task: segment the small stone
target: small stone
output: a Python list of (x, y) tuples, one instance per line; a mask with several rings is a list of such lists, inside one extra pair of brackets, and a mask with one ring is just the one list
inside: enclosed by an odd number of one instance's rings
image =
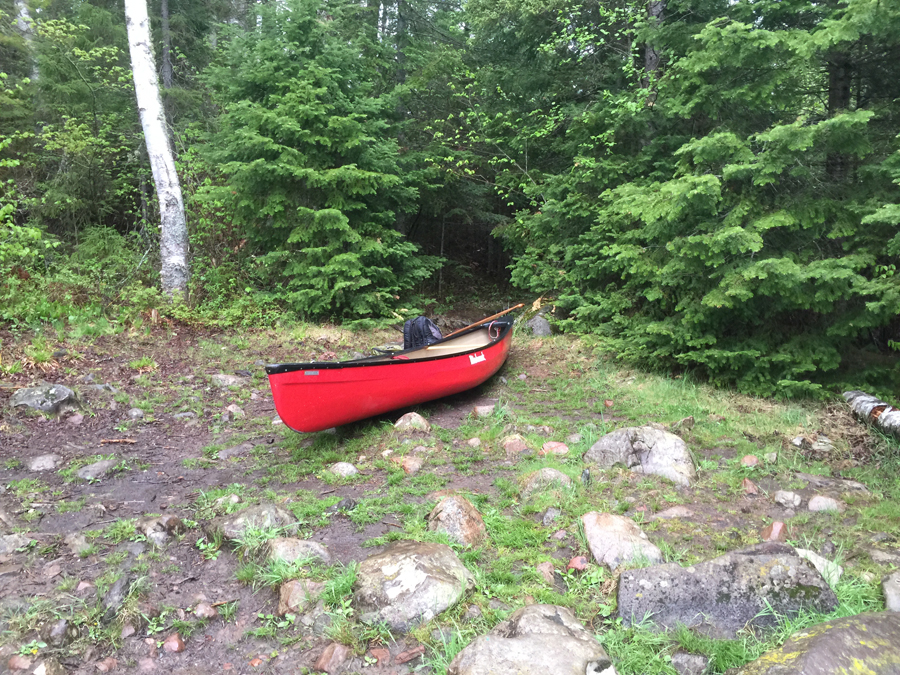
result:
[(765, 541), (775, 541), (784, 542), (787, 537), (787, 527), (782, 521), (774, 521), (760, 532), (760, 537)]
[(238, 419), (246, 417), (246, 413), (241, 407), (236, 404), (231, 404), (224, 409), (228, 412), (231, 413), (234, 419)]
[(467, 445), (470, 447), (476, 448), (481, 446), (481, 441), (480, 439), (476, 437), (477, 438), (472, 438), (467, 441)]
[(588, 560), (585, 556), (576, 556), (571, 558), (566, 567), (567, 570), (584, 571), (590, 564)]
[(801, 496), (793, 492), (781, 490), (775, 492), (774, 499), (776, 503), (787, 508), (796, 507), (800, 505), (802, 501)]
[(104, 476), (114, 467), (120, 462), (116, 459), (109, 459), (96, 462), (83, 467), (77, 471), (76, 475), (80, 478), (86, 480), (97, 480)]
[(564, 443), (553, 441), (545, 442), (539, 452), (540, 455), (557, 455), (559, 456), (568, 454), (569, 448)]
[(474, 417), (481, 418), (489, 417), (494, 414), (495, 409), (495, 405), (486, 405), (482, 406), (475, 406), (473, 410)]
[(222, 388), (244, 385), (247, 381), (245, 378), (228, 374), (219, 373), (211, 376), (211, 381), (213, 385)]
[(125, 639), (134, 635), (135, 635), (136, 631), (135, 627), (130, 624), (125, 624), (122, 629), (120, 635), (121, 639)]
[(14, 655), (8, 659), (7, 665), (10, 670), (27, 670), (32, 665), (32, 660), (21, 655)]
[(420, 470), (424, 463), (421, 458), (413, 456), (407, 456), (402, 459), (400, 464), (402, 468), (407, 475), (412, 475), (416, 473)]
[(403, 415), (394, 425), (395, 429), (402, 431), (414, 430), (417, 431), (424, 431), (426, 432), (430, 430), (430, 424), (420, 415), (414, 412), (410, 412)]
[(549, 507), (544, 513), (542, 517), (542, 524), (544, 527), (548, 527), (552, 525), (559, 517), (562, 513), (560, 509), (555, 507)]
[(582, 442), (583, 438), (582, 434), (578, 433), (574, 433), (566, 437), (566, 443), (572, 445), (576, 445)]
[(82, 424), (84, 419), (83, 415), (79, 413), (75, 413), (66, 419), (66, 423), (71, 426), (77, 426)]
[(845, 508), (842, 504), (835, 499), (830, 497), (820, 495), (816, 495), (810, 499), (808, 506), (808, 510), (815, 512), (829, 511), (838, 512), (842, 512)]
[(429, 531), (444, 532), (450, 540), (462, 545), (478, 546), (486, 538), (486, 529), (482, 516), (474, 506), (462, 496), (454, 495), (442, 499), (434, 508), (427, 517)]
[(689, 416), (678, 421), (671, 425), (672, 430), (682, 429), (689, 430), (693, 428), (695, 424), (695, 420), (693, 416)]
[(758, 487), (750, 480), (748, 478), (744, 478), (742, 482), (742, 487), (745, 494), (750, 495), (758, 495), (759, 493)]
[(281, 419), (277, 414), (272, 420), (271, 424), (274, 426), (282, 425), (284, 423)]
[(385, 449), (381, 454), (382, 458), (386, 459), (392, 455), (394, 451), (390, 449)]
[(46, 636), (47, 643), (51, 646), (57, 648), (63, 646), (71, 636), (69, 634), (69, 622), (65, 619), (59, 619), (51, 625), (49, 631), (47, 631)]
[(96, 663), (96, 667), (98, 671), (105, 673), (114, 671), (118, 667), (118, 660), (112, 657), (108, 657)]
[(173, 419), (195, 419), (197, 416), (197, 414), (191, 411), (187, 411), (185, 412), (177, 413), (173, 415)]
[(140, 420), (144, 418), (144, 411), (138, 408), (132, 408), (127, 411), (126, 415), (129, 419), (134, 420)]
[(705, 675), (709, 669), (710, 657), (702, 654), (693, 654), (682, 651), (677, 651), (672, 657), (672, 666), (679, 675)]
[(685, 506), (677, 505), (655, 514), (651, 518), (651, 520), (658, 519), (664, 519), (689, 518), (695, 515), (693, 511)]
[(81, 593), (89, 590), (94, 588), (94, 585), (88, 581), (83, 580), (78, 583), (76, 589), (76, 593)]
[(42, 472), (56, 469), (62, 459), (59, 455), (51, 453), (38, 456), (30, 460), (28, 464), (29, 470), (35, 472)]
[(777, 463), (778, 455), (776, 451), (771, 453), (767, 453), (763, 456), (766, 462), (772, 464)]
[(553, 585), (554, 581), (554, 565), (550, 562), (544, 562), (537, 565), (536, 568), (537, 570), (548, 584)]
[(344, 670), (344, 663), (348, 660), (351, 655), (350, 649), (346, 646), (335, 642), (329, 645), (320, 656), (316, 662), (313, 669), (320, 672), (324, 671), (330, 675), (334, 675)]
[(525, 452), (529, 449), (526, 441), (520, 434), (513, 434), (502, 439), (501, 446), (508, 456), (512, 456), (521, 454)]
[(346, 462), (337, 462), (329, 467), (331, 472), (339, 476), (346, 478), (359, 474), (359, 472), (357, 468), (351, 464)]
[(181, 637), (178, 633), (173, 633), (164, 640), (163, 645), (163, 649), (168, 652), (175, 653), (179, 653), (185, 651), (185, 645)]
[(568, 536), (568, 532), (564, 529), (556, 532), (550, 537), (554, 539), (560, 541), (564, 539)]
[(381, 647), (375, 647), (368, 650), (368, 655), (376, 660), (376, 667), (384, 667), (390, 664), (391, 658), (390, 652), (388, 649)]
[[(268, 552), (267, 559), (292, 563), (305, 560), (316, 560), (326, 563), (330, 563), (332, 559), (327, 547), (319, 543), (301, 539), (291, 538), (275, 538), (268, 541)], [(335, 511), (343, 509), (350, 510), (357, 504), (340, 506), (342, 502), (351, 501), (346, 499), (332, 507)]]
[(193, 612), (194, 616), (201, 619), (211, 619), (216, 618), (219, 614), (218, 610), (210, 604), (206, 602), (200, 602), (194, 607)]
[(302, 613), (315, 604), (324, 589), (325, 583), (313, 581), (306, 579), (288, 581), (282, 584), (279, 593), (279, 601), (277, 613), (282, 616), (288, 613)]
[(524, 373), (521, 374), (517, 376), (517, 379), (523, 381), (527, 379), (527, 375)]
[(413, 660), (424, 654), (425, 650), (424, 644), (402, 652), (395, 657), (395, 662), (398, 664), (403, 664)]
[(756, 467), (759, 463), (759, 459), (754, 455), (745, 455), (740, 462), (742, 466), (747, 467)]
[(890, 575), (885, 577), (882, 582), (882, 587), (885, 599), (886, 610), (893, 612), (900, 612), (900, 571), (895, 571)]
[(828, 560), (809, 550), (796, 548), (795, 550), (797, 555), (811, 563), (822, 576), (830, 586), (834, 586), (839, 580), (843, 572), (843, 568), (835, 563)]
[(537, 471), (530, 473), (522, 478), (522, 488), (521, 492), (523, 497), (530, 497), (536, 493), (555, 488), (561, 488), (568, 489), (573, 487), (573, 483), (569, 477), (558, 470), (550, 467), (546, 467)]

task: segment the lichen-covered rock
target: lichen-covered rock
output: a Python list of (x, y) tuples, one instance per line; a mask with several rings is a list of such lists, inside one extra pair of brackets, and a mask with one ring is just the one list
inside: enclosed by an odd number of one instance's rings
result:
[(837, 606), (837, 598), (822, 575), (788, 545), (777, 542), (766, 542), (735, 551), (706, 562), (684, 568), (672, 563), (623, 572), (618, 586), (618, 614), (628, 624), (650, 615), (652, 623), (661, 628), (675, 628), (679, 623), (716, 638), (732, 639), (747, 624), (759, 628), (774, 628), (781, 616), (794, 617), (802, 611), (830, 612)]
[(420, 622), (430, 620), (459, 601), (468, 589), (474, 585), (474, 579), (450, 547), (440, 544), (404, 540), (391, 543), (380, 553), (371, 556), (360, 564), (355, 585), (354, 602), (363, 621), (371, 622), (384, 621), (395, 631), (407, 631)]
[(684, 441), (678, 436), (667, 431), (646, 426), (619, 429), (599, 439), (584, 455), (585, 462), (604, 468), (611, 468), (618, 463), (635, 472), (662, 476), (681, 486), (689, 486), (696, 477), (696, 470), (690, 453)]
[(414, 412), (410, 412), (403, 415), (394, 425), (398, 431), (421, 431), (426, 432), (430, 430), (430, 425), (426, 419), (419, 414)]
[(521, 480), (522, 487), (521, 492), (523, 497), (529, 497), (537, 492), (553, 488), (570, 488), (574, 485), (572, 481), (567, 475), (556, 469), (547, 467), (524, 476)]
[(441, 500), (428, 516), (428, 529), (432, 531), (445, 532), (452, 541), (460, 544), (476, 546), (482, 542), (486, 535), (486, 528), (482, 516), (474, 506), (466, 498), (459, 496), (450, 496)]
[(458, 654), (447, 670), (448, 675), (491, 675), (500, 674), (531, 675), (614, 675), (611, 661), (597, 640), (575, 617), (570, 609), (552, 605), (530, 605), (518, 610), (488, 633), (477, 638)]
[(861, 614), (816, 625), (796, 633), (779, 648), (769, 652), (737, 671), (737, 675), (841, 675), (850, 673), (888, 675), (900, 674), (900, 614), (885, 612)]
[(313, 560), (324, 563), (330, 563), (332, 559), (327, 547), (316, 542), (293, 538), (275, 538), (268, 541), (267, 559), (291, 563), (304, 560)]

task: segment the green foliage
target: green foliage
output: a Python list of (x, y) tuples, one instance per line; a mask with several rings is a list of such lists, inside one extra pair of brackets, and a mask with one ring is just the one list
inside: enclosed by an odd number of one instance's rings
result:
[[(209, 70), (206, 80), (225, 111), (220, 120), (221, 128), (206, 148), (209, 162), (218, 165), (226, 178), (225, 187), (211, 187), (199, 197), (208, 205), (220, 204), (253, 247), (250, 252), (258, 279), (268, 287), (278, 287), (277, 296), (300, 315), (385, 316), (397, 305), (398, 297), (429, 276), (436, 264), (392, 228), (398, 212), (410, 208), (416, 193), (401, 180), (398, 167), (399, 148), (386, 120), (395, 101), (373, 90), (376, 63), (353, 56), (359, 49), (352, 36), (343, 35), (318, 16), (319, 4), (301, 0), (263, 9), (262, 30), (230, 39), (220, 62)], [(337, 3), (328, 10), (340, 17), (346, 9)]]

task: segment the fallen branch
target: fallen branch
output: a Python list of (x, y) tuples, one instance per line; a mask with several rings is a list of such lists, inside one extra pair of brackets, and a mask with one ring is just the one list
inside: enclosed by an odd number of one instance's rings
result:
[(900, 438), (900, 409), (894, 407), (889, 404), (861, 391), (850, 391), (842, 393), (856, 417), (872, 425), (883, 432)]
[(131, 439), (103, 439), (99, 442), (102, 444), (135, 444), (137, 440)]

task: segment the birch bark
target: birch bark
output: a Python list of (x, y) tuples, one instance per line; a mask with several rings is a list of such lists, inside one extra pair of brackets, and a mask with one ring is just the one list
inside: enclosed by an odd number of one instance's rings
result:
[(173, 154), (166, 126), (164, 110), (161, 101), (156, 68), (151, 44), (146, 0), (125, 0), (124, 5), (137, 104), (160, 207), (161, 225), (160, 249), (161, 259), (161, 279), (163, 292), (172, 297), (178, 295), (186, 299), (187, 286), (189, 277), (188, 254), (188, 237), (181, 189), (174, 162)]

